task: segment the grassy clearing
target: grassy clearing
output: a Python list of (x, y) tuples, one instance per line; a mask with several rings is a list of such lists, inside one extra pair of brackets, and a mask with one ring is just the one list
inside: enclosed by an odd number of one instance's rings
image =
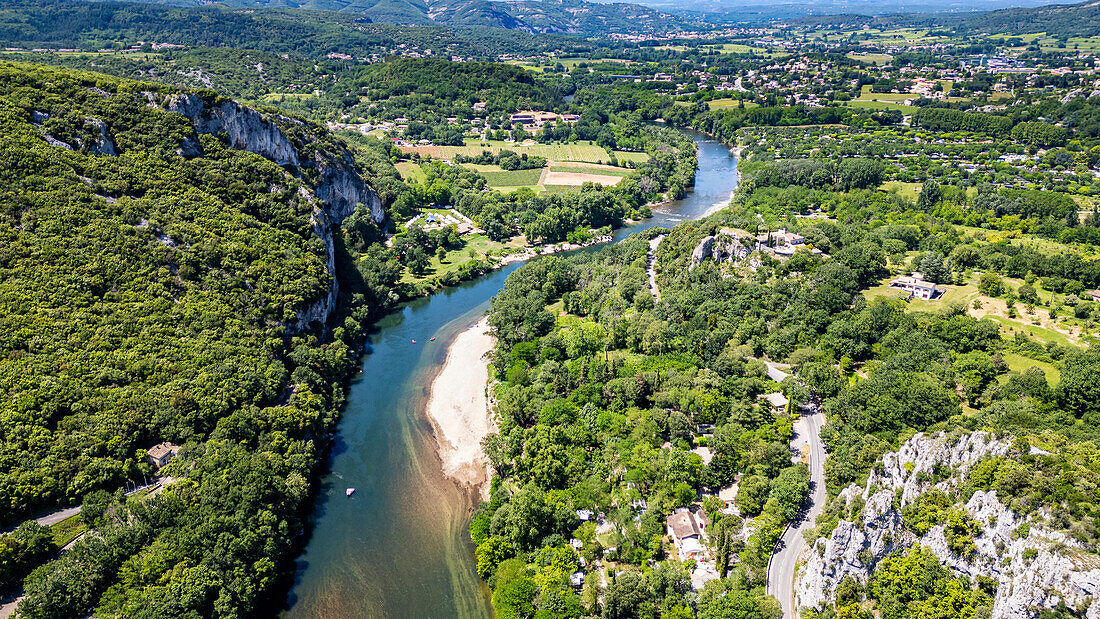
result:
[(893, 56), (889, 54), (863, 53), (864, 54), (849, 53), (847, 57), (858, 62), (866, 64), (872, 64), (880, 66), (888, 64), (893, 58)]
[(395, 166), (403, 180), (418, 180), (422, 181), (426, 180), (426, 175), (422, 170), (419, 164), (409, 161), (404, 161), (396, 164)]
[(854, 100), (844, 104), (850, 107), (877, 111), (890, 110), (896, 110), (900, 111), (904, 114), (913, 114), (918, 108), (915, 106), (911, 106), (893, 102), (885, 101), (876, 101)]
[(476, 259), (484, 259), (487, 255), (500, 256), (523, 247), (523, 237), (517, 237), (505, 242), (499, 242), (493, 241), (483, 234), (471, 234), (463, 237), (465, 244), (463, 248), (448, 252), (442, 261), (435, 255), (430, 256), (430, 267), (423, 277), (418, 277), (412, 274), (408, 269), (404, 270), (401, 280), (404, 283), (413, 283), (459, 270), (464, 263)]
[(1006, 331), (1010, 336), (1021, 331), (1033, 339), (1046, 343), (1054, 342), (1066, 346), (1078, 346), (1063, 333), (1050, 329), (1035, 325), (1025, 323), (1002, 316), (990, 314), (988, 317), (1002, 324), (1002, 331)]
[[(940, 297), (930, 300), (913, 299), (908, 303), (907, 311), (939, 311), (955, 303), (963, 303), (969, 305), (973, 299), (978, 297), (979, 293), (976, 286), (972, 284), (961, 286), (939, 286), (946, 290)], [(889, 281), (893, 278), (886, 278), (879, 285), (866, 290), (863, 294), (868, 299), (873, 299), (877, 297), (904, 298), (908, 296), (907, 292), (889, 287)]]
[(85, 532), (88, 528), (79, 514), (77, 514), (51, 526), (50, 530), (54, 543), (60, 547), (70, 542), (79, 535)]
[[(726, 98), (727, 99), (716, 99), (708, 102), (708, 108), (711, 110), (721, 110), (737, 108), (741, 102), (739, 100)], [(748, 109), (758, 107), (758, 104), (750, 101), (745, 101), (743, 108)]]
[(477, 171), (485, 177), (489, 186), (495, 189), (507, 188), (530, 187), (537, 186), (543, 169), (511, 170), (506, 170), (494, 165), (466, 165)]
[(894, 192), (900, 195), (911, 199), (916, 200), (919, 195), (922, 185), (921, 183), (909, 183), (897, 181), (890, 181), (882, 184), (881, 189), (889, 193)]
[(1060, 380), (1060, 372), (1053, 364), (1035, 360), (1013, 352), (1003, 352), (1002, 356), (1011, 371), (1019, 372), (1023, 372), (1029, 368), (1036, 367), (1042, 369), (1048, 381), (1052, 386), (1057, 384)]

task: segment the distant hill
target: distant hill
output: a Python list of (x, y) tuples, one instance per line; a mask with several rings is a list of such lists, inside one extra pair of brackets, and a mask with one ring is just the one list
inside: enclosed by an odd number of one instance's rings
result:
[(1032, 8), (1017, 8), (1000, 10), (980, 15), (960, 17), (960, 24), (966, 27), (996, 33), (1023, 34), (1041, 32), (1056, 36), (1100, 36), (1100, 1), (1088, 0), (1081, 3), (1069, 5), (1054, 5)]
[[(598, 35), (612, 33), (632, 33), (680, 30), (695, 24), (687, 20), (641, 5), (621, 2), (599, 3), (582, 0), (522, 0), (516, 1), (480, 0), (223, 0), (219, 4), (234, 8), (294, 8), (362, 14), (376, 22), (404, 25), (434, 25), (490, 27), (544, 34), (548, 33)], [(179, 6), (198, 6), (210, 4), (209, 0), (147, 0), (152, 3)]]
[[(203, 47), (250, 49), (302, 57), (322, 57), (331, 52), (341, 52), (361, 57), (395, 48), (398, 43), (423, 50), (443, 51), (466, 57), (491, 58), (503, 53), (532, 54), (553, 50), (564, 53), (576, 53), (591, 50), (594, 44), (576, 37), (549, 35), (534, 37), (517, 30), (463, 26), (435, 26), (426, 16), (398, 18), (409, 13), (399, 6), (404, 0), (389, 2), (390, 12), (376, 12), (372, 17), (344, 12), (284, 9), (233, 9), (220, 5), (184, 7), (125, 2), (91, 2), (79, 0), (0, 0), (0, 46), (32, 48), (38, 47), (96, 49), (145, 41)], [(428, 25), (412, 28), (391, 24), (418, 19)]]
[(809, 26), (854, 27), (866, 26), (880, 28), (907, 26), (952, 28), (962, 32), (1020, 35), (1042, 32), (1052, 36), (1079, 37), (1100, 36), (1100, 1), (1088, 0), (1077, 4), (1059, 4), (1028, 8), (1011, 8), (985, 12), (961, 14), (955, 13), (921, 13), (872, 16), (853, 14), (823, 15), (802, 18), (789, 22), (794, 25)]

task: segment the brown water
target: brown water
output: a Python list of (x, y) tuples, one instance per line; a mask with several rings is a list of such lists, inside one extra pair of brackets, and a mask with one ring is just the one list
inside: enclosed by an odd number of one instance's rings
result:
[[(466, 528), (477, 498), (472, 491), (444, 478), (425, 411), (432, 380), (445, 359), (447, 348), (457, 334), (477, 321), (516, 264), (472, 281), (409, 304), (380, 321), (371, 340), (372, 352), (364, 357), (360, 378), (352, 384), (330, 460), (330, 473), (324, 477), (313, 515), (313, 533), (297, 564), (295, 584), (289, 595), (287, 617), (491, 617), (487, 589), (476, 574), (471, 545)], [(694, 190), (681, 200), (655, 209), (653, 218), (616, 232), (616, 241), (644, 229), (698, 218), (725, 204), (736, 185), (736, 161), (725, 147), (692, 133), (699, 146), (699, 165)], [(357, 488), (352, 498), (344, 496), (347, 487)]]

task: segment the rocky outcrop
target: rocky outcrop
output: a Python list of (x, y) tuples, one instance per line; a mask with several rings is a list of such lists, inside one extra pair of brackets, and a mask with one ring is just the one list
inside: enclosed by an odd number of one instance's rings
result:
[[(366, 183), (349, 153), (342, 150), (334, 153), (322, 153), (318, 150), (311, 158), (303, 157), (281, 127), (302, 126), (302, 122), (282, 116), (270, 117), (233, 101), (208, 102), (199, 96), (191, 94), (178, 94), (166, 99), (165, 110), (179, 113), (191, 120), (197, 134), (224, 134), (230, 147), (255, 153), (297, 174), (304, 168), (316, 168), (318, 179), (310, 191), (303, 189), (303, 196), (313, 204), (311, 223), (313, 232), (325, 243), (327, 266), (332, 282), (327, 294), (299, 311), (294, 323), (286, 326), (293, 331), (302, 331), (314, 323), (325, 323), (333, 310), (339, 290), (335, 275), (334, 236), (340, 224), (361, 204), (369, 210), (375, 222), (382, 223), (386, 217), (380, 198)], [(176, 152), (185, 157), (200, 156), (202, 152), (198, 139), (188, 137)]]
[(750, 249), (742, 243), (738, 235), (729, 229), (722, 229), (718, 235), (704, 237), (694, 249), (691, 255), (689, 270), (698, 266), (706, 259), (711, 258), (718, 262), (730, 262), (746, 258), (750, 254)]
[[(818, 539), (796, 581), (795, 602), (799, 608), (821, 608), (834, 599), (836, 587), (846, 575), (866, 584), (876, 562), (894, 551), (919, 544), (930, 549), (942, 563), (960, 575), (989, 577), (999, 583), (991, 617), (1018, 619), (1034, 616), (1036, 609), (1055, 607), (1061, 600), (1071, 607), (1087, 604), (1089, 619), (1100, 619), (1100, 559), (1063, 534), (1031, 524), (1025, 538), (1017, 534), (1023, 523), (1032, 521), (1007, 509), (994, 492), (976, 491), (966, 502), (965, 509), (982, 530), (974, 538), (976, 550), (969, 558), (952, 553), (941, 523), (920, 537), (902, 526), (901, 510), (934, 486), (954, 497), (971, 465), (988, 456), (1006, 454), (1010, 444), (981, 431), (957, 437), (916, 435), (895, 452), (884, 455), (881, 467), (871, 473), (865, 486), (850, 485), (838, 497), (851, 507), (864, 502), (856, 520), (843, 519), (827, 538)], [(951, 469), (952, 475), (934, 484), (935, 473)]]
[(298, 166), (300, 162), (297, 151), (283, 132), (274, 122), (252, 109), (232, 101), (222, 101), (209, 105), (199, 96), (192, 94), (178, 94), (168, 99), (166, 109), (183, 115), (192, 121), (196, 131), (201, 134), (225, 134), (230, 147), (254, 153), (283, 166)]
[(359, 203), (369, 209), (373, 220), (377, 223), (382, 223), (386, 217), (380, 198), (366, 183), (346, 154), (342, 154), (339, 158), (318, 162), (321, 172), (321, 178), (314, 193), (326, 206), (326, 213), (329, 218), (341, 222), (353, 212)]
[(100, 154), (112, 156), (117, 156), (118, 154), (116, 147), (108, 132), (106, 124), (102, 120), (95, 118), (87, 118), (84, 123), (86, 128), (90, 128), (97, 134), (93, 143), (88, 145), (88, 151), (93, 154)]

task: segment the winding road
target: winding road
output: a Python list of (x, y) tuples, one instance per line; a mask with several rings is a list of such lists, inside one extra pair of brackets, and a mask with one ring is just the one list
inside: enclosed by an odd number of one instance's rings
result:
[(803, 533), (813, 528), (816, 518), (823, 510), (826, 499), (824, 479), (824, 466), (825, 450), (820, 438), (820, 430), (824, 423), (823, 415), (818, 408), (803, 408), (801, 419), (794, 425), (794, 434), (791, 440), (791, 449), (799, 455), (804, 444), (808, 446), (811, 491), (801, 519), (786, 528), (768, 564), (767, 573), (766, 592), (780, 601), (785, 619), (797, 619), (798, 615), (794, 606), (794, 581), (796, 561), (799, 555), (807, 545)]

